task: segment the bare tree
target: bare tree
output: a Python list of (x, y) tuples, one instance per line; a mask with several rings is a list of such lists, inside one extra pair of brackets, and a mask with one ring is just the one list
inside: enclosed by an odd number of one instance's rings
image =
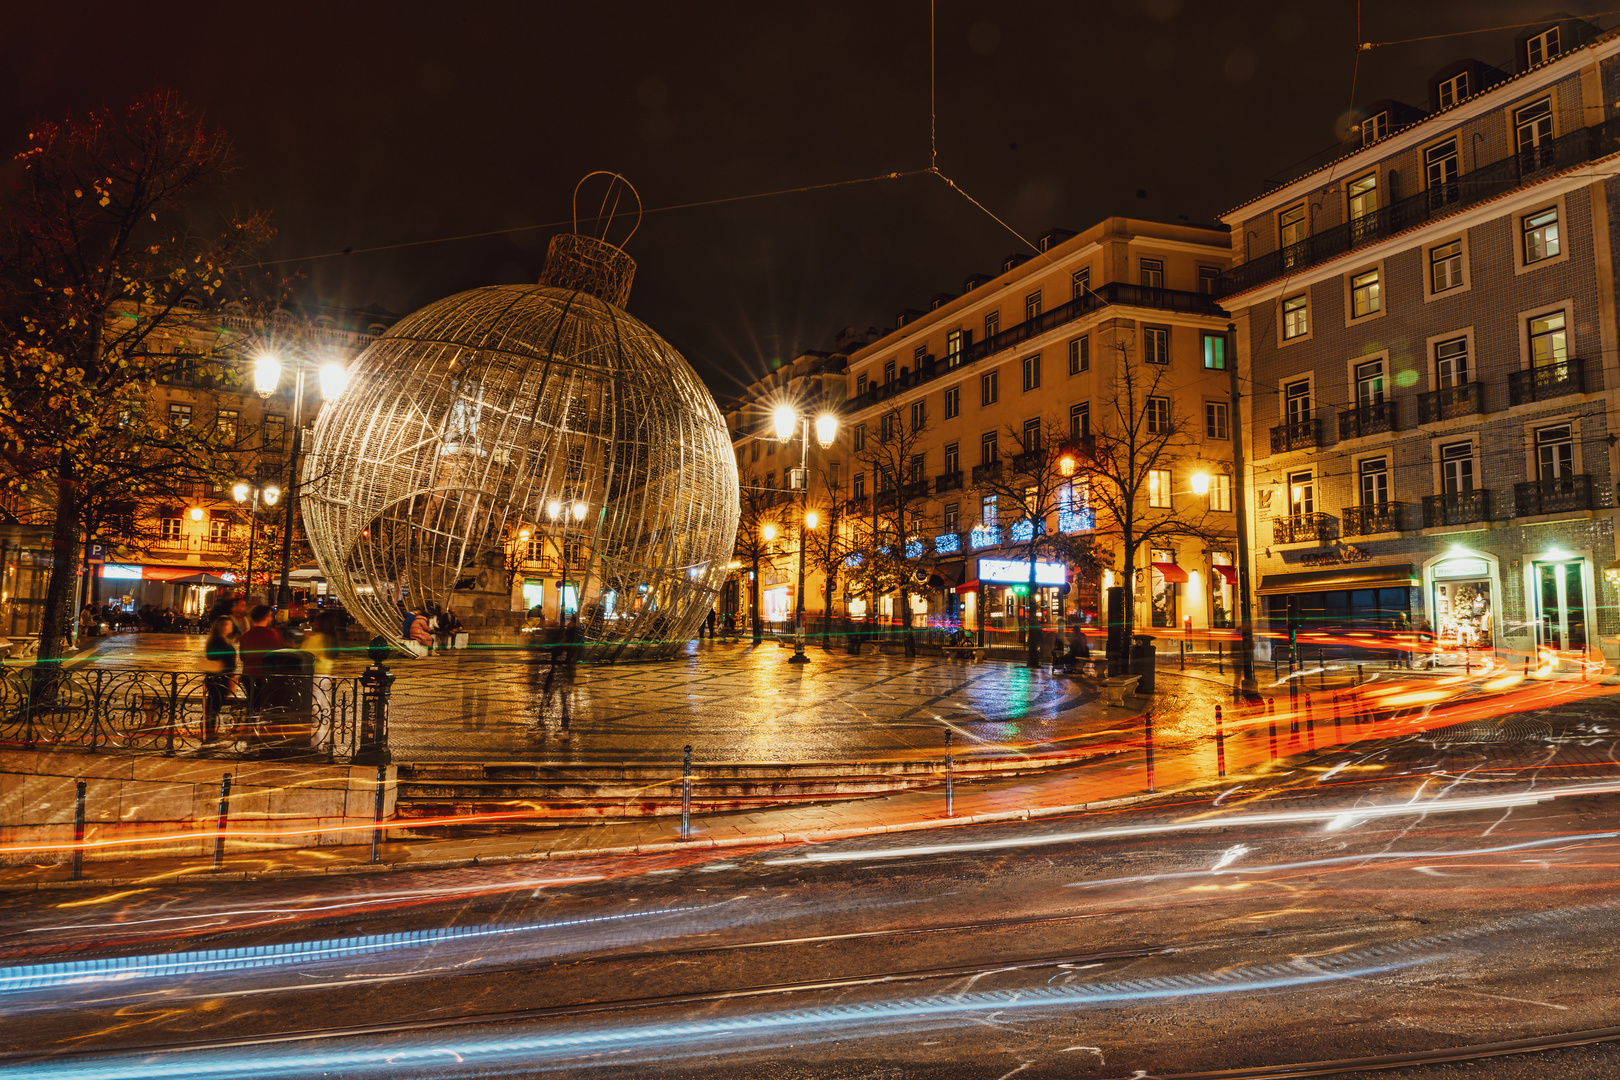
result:
[(1178, 409), (1166, 383), (1169, 366), (1133, 363), (1128, 346), (1116, 342), (1117, 357), (1111, 389), (1092, 421), (1091, 433), (1080, 440), (1079, 470), (1089, 482), (1088, 500), (1095, 515), (1095, 538), (1113, 537), (1121, 554), (1121, 581), (1125, 592), (1124, 631), (1127, 641), (1134, 627), (1134, 580), (1137, 552), (1161, 542), (1189, 538), (1207, 541), (1217, 535), (1207, 499), (1177, 498), (1171, 481), (1176, 464), (1199, 457), (1201, 449), (1192, 421)]
[(761, 566), (772, 566), (775, 552), (774, 536), (778, 528), (779, 509), (784, 492), (750, 483), (740, 487), (741, 510), (734, 553), (737, 560), (750, 567), (749, 607), (753, 644), (760, 645), (763, 637), (760, 615)]
[(916, 646), (911, 624), (910, 597), (918, 582), (925, 581), (935, 562), (928, 543), (920, 535), (930, 528), (928, 485), (921, 449), (931, 425), (920, 411), (905, 416), (894, 406), (878, 416), (876, 430), (858, 431), (855, 461), (872, 476), (871, 524), (858, 551), (860, 561), (855, 577), (874, 595), (891, 591), (898, 593), (905, 656), (915, 657)]
[(1078, 448), (1070, 444), (1063, 429), (1049, 422), (1021, 429), (1008, 426), (1009, 437), (992, 469), (981, 470), (975, 488), (981, 498), (994, 498), (998, 520), (1002, 523), (1001, 547), (1017, 551), (1028, 566), (1026, 605), (1026, 664), (1032, 669), (1040, 666), (1041, 637), (1038, 610), (1037, 565), (1051, 557), (1089, 573), (1099, 563), (1093, 539), (1079, 530), (1090, 529), (1093, 517), (1086, 499), (1086, 480), (1079, 473), (1081, 461)]

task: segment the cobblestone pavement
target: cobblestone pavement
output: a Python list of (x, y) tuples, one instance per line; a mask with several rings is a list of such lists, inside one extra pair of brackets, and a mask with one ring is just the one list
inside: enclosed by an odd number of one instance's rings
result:
[[(673, 661), (580, 668), (565, 738), (560, 695), (545, 696), (546, 668), (509, 653), (460, 652), (395, 662), (390, 744), (401, 761), (514, 760), (574, 762), (679, 760), (687, 743), (701, 761), (873, 761), (938, 755), (949, 730), (957, 753), (985, 756), (1029, 753), (1129, 735), (1140, 728), (1139, 709), (1108, 707), (1077, 680), (998, 661), (977, 663), (812, 651), (809, 665), (789, 665), (784, 647), (703, 642)], [(1153, 706), (1162, 737), (1170, 741), (1208, 731), (1215, 705), (1228, 699), (1228, 684), (1222, 677), (1192, 669), (1185, 674), (1164, 670)], [(109, 637), (92, 664), (168, 669), (189, 668), (201, 652), (202, 638), (160, 633)], [(356, 675), (365, 666), (362, 658), (339, 660), (337, 674)]]

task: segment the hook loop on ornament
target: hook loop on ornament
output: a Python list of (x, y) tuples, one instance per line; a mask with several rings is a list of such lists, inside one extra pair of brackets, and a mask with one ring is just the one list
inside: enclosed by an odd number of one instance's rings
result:
[(597, 176), (611, 177), (596, 219), (601, 222), (601, 234), (596, 238), (608, 244), (607, 234), (613, 219), (618, 213), (619, 202), (622, 196), (615, 193), (619, 185), (628, 190), (636, 203), (636, 214), (635, 223), (621, 243), (614, 245), (622, 250), (639, 228), (643, 214), (643, 205), (638, 192), (630, 182), (619, 173), (607, 170), (596, 170), (583, 177), (576, 185), (573, 196), (573, 232), (580, 234), (579, 223), (578, 198), (581, 189), (587, 181)]

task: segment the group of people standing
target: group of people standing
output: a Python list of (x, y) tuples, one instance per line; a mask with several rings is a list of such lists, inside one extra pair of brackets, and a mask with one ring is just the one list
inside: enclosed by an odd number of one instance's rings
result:
[[(209, 635), (204, 646), (205, 695), (204, 740), (210, 743), (218, 739), (218, 717), (226, 702), (234, 698), (239, 687), (250, 716), (264, 708), (268, 684), (263, 661), (269, 653), (290, 646), (273, 624), (274, 609), (257, 599), (239, 595), (221, 600), (209, 615)], [(316, 615), (311, 628), (295, 646), (311, 655), (314, 674), (330, 673), (340, 645), (340, 633), (335, 612), (324, 611)]]

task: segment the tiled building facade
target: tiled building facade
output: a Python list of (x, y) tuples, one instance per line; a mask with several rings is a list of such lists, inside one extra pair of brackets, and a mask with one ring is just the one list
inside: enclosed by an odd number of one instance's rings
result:
[[(1210, 295), (1215, 280), (1229, 263), (1229, 240), (1224, 230), (1110, 218), (1077, 235), (1057, 230), (1042, 238), (1035, 256), (1010, 256), (998, 276), (972, 275), (960, 295), (937, 295), (927, 312), (903, 311), (897, 328), (849, 355), (850, 396), (843, 442), (851, 465), (849, 518), (883, 523), (884, 480), (862, 456), (861, 446), (889, 417), (920, 432), (900, 483), (922, 492), (908, 537), (931, 561), (930, 586), (911, 600), (914, 626), (936, 620), (992, 643), (1019, 632), (1026, 616), (1021, 591), (1028, 572), (1018, 567), (1017, 529), (1029, 527), (1018, 508), (988, 500), (987, 469), (1017, 467), (1007, 450), (1034, 430), (1056, 430), (1079, 443), (1109, 408), (1122, 364), (1161, 365), (1165, 414), (1185, 418), (1192, 436), (1184, 459), (1163, 462), (1162, 502), (1139, 506), (1144, 517), (1172, 513), (1185, 499), (1217, 511), (1208, 517), (1215, 537), (1140, 549), (1136, 564), (1135, 620), (1137, 626), (1231, 625), (1234, 598), (1228, 577), (1233, 560), (1228, 372), (1206, 358), (1229, 321)], [(1122, 556), (1111, 549), (1114, 569), (1084, 580), (1068, 565), (1043, 568), (1039, 611), (1049, 624), (1098, 621)], [(1098, 519), (1078, 485), (1065, 512), (1051, 514), (1046, 531), (1091, 533)], [(899, 616), (892, 597), (878, 597), (880, 619)], [(1214, 475), (1210, 493), (1194, 494), (1196, 474)], [(851, 615), (865, 615), (867, 598), (851, 597)]]
[(1620, 130), (1612, 119), (1620, 39), (1567, 19), (1522, 34), (1515, 75), (1468, 60), (1436, 73), (1427, 114), (1382, 103), (1363, 120), (1363, 144), (1226, 215), (1238, 261), (1218, 287), (1238, 327), (1253, 467), (1254, 575), (1262, 616), (1281, 629), (1293, 609), (1306, 628), (1429, 628), (1444, 645), (1526, 656), (1544, 648), (1572, 657), (1616, 656), (1615, 588), (1604, 576), (1615, 561), (1616, 396), (1620, 391), (1615, 305), (1615, 161), (1620, 159)]

